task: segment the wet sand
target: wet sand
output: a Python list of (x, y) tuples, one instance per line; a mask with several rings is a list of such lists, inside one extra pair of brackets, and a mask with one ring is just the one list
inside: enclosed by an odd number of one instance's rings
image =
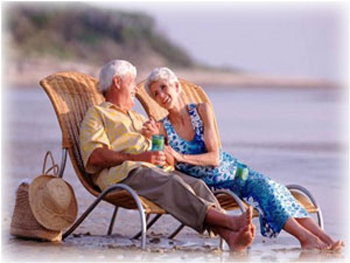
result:
[[(334, 262), (339, 261), (344, 262), (349, 259), (348, 247), (340, 253), (311, 251), (307, 252), (300, 250), (298, 242), (283, 231), (276, 240), (264, 238), (257, 231), (257, 237), (245, 254), (234, 254), (218, 249), (219, 239), (201, 235), (186, 227), (173, 241), (166, 238), (179, 224), (176, 220), (167, 215), (150, 229), (147, 243), (148, 251), (140, 251), (139, 240), (129, 239), (139, 230), (139, 216), (137, 212), (120, 209), (112, 236), (105, 236), (113, 209), (111, 205), (103, 202), (66, 241), (61, 243), (48, 243), (18, 239), (9, 235), (10, 222), (14, 204), (16, 188), (23, 179), (31, 179), (40, 174), (43, 158), (46, 151), (51, 149), (57, 162), (61, 160), (60, 145), (61, 135), (54, 112), (44, 92), (37, 89), (14, 89), (3, 94), (4, 115), (3, 119), (2, 224), (2, 258), (7, 261), (148, 261), (156, 262), (177, 261), (224, 262), (228, 261), (271, 262), (311, 261)], [(284, 184), (295, 183), (308, 187), (321, 206), (324, 216), (326, 231), (336, 239), (344, 239), (349, 245), (348, 224), (349, 220), (348, 207), (348, 157), (343, 115), (348, 106), (339, 92), (327, 89), (298, 91), (292, 90), (278, 91), (267, 89), (251, 89), (226, 91), (214, 89), (207, 89), (208, 94), (214, 105), (225, 150), (267, 175)], [(73, 186), (78, 200), (79, 216), (94, 198), (80, 185), (69, 162), (64, 177)], [(258, 220), (254, 220), (259, 230)]]

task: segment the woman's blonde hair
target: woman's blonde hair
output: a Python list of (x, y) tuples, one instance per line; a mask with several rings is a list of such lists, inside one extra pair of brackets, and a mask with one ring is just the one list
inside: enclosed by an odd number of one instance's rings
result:
[(155, 82), (161, 80), (167, 81), (169, 84), (173, 84), (178, 81), (180, 90), (181, 92), (181, 85), (177, 77), (173, 71), (166, 67), (159, 67), (161, 68), (156, 68), (152, 70), (152, 71), (146, 80), (145, 84), (144, 85), (145, 90), (153, 99), (153, 95), (150, 89), (151, 85)]

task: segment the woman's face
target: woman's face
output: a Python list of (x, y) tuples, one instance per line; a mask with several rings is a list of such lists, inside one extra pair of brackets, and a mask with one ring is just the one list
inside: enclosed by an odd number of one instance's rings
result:
[(168, 81), (164, 80), (158, 80), (160, 81), (153, 82), (150, 87), (150, 90), (153, 96), (153, 97), (160, 106), (166, 109), (170, 109), (173, 107), (177, 100), (179, 96), (179, 83), (177, 82), (171, 84), (170, 85)]

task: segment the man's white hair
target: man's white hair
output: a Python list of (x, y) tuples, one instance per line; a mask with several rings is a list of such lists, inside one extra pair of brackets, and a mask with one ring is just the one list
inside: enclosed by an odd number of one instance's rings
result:
[(112, 84), (113, 78), (116, 75), (122, 78), (128, 77), (126, 76), (130, 75), (135, 78), (137, 73), (137, 71), (135, 67), (129, 62), (124, 60), (112, 60), (102, 67), (99, 77), (99, 88), (102, 93), (106, 93)]
[[(168, 68), (167, 67), (163, 67), (159, 68), (154, 68), (148, 77), (144, 85), (145, 90), (153, 99), (153, 95), (150, 89), (151, 85), (155, 82), (161, 80), (167, 81), (170, 84), (172, 84), (176, 82), (179, 82), (178, 79), (174, 72)], [(180, 90), (181, 88), (181, 84), (179, 83), (180, 85)]]

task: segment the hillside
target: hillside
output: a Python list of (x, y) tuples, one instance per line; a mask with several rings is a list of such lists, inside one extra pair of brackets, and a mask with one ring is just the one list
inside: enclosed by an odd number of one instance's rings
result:
[(16, 60), (35, 58), (44, 58), (75, 61), (96, 65), (100, 65), (113, 58), (124, 58), (141, 67), (150, 67), (162, 64), (177, 67), (191, 67), (194, 63), (190, 56), (184, 50), (170, 42), (166, 37), (157, 31), (154, 19), (145, 13), (129, 13), (124, 11), (99, 9), (79, 3), (35, 3), (29, 4), (13, 3), (7, 5), (5, 29), (8, 40), (10, 58)]
[(206, 86), (245, 87), (260, 87), (264, 86), (277, 87), (307, 87), (334, 86), (334, 84), (321, 80), (268, 76), (263, 76), (237, 70), (198, 65), (185, 50), (171, 42), (165, 35), (157, 30), (156, 21), (148, 14), (109, 9), (111, 10), (101, 9), (77, 2), (8, 2), (2, 4), (3, 38), (3, 78), (8, 87), (37, 87), (39, 80), (57, 71), (79, 71), (97, 77), (101, 65), (112, 59), (125, 59), (133, 63), (138, 69), (138, 81), (143, 80), (149, 73), (152, 68), (159, 66), (167, 66), (173, 68), (178, 76), (198, 84)]

